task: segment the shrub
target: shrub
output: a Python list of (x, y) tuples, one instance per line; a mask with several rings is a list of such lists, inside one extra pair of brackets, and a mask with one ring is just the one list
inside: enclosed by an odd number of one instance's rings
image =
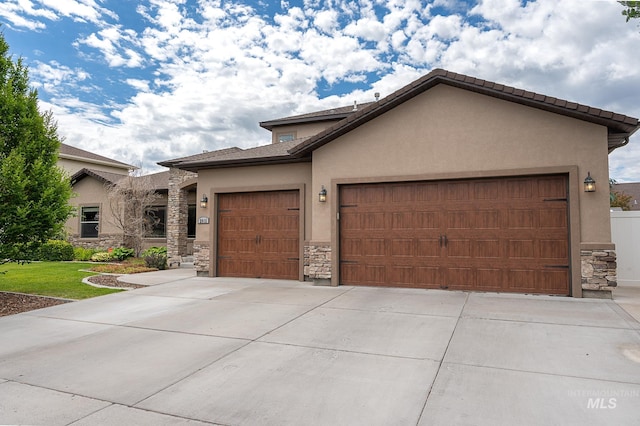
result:
[(147, 250), (143, 251), (141, 256), (144, 257), (155, 254), (165, 255), (166, 257), (167, 253), (167, 248), (166, 246), (158, 247), (154, 246), (147, 249)]
[(91, 260), (91, 258), (98, 250), (90, 248), (76, 247), (73, 249), (74, 257), (73, 255), (74, 260), (81, 261), (87, 261)]
[(166, 269), (167, 265), (167, 256), (163, 254), (159, 254), (149, 254), (144, 257), (145, 263), (147, 267), (162, 270)]
[(98, 252), (92, 255), (90, 260), (96, 262), (108, 262), (114, 259), (111, 253), (107, 252)]
[(74, 251), (73, 247), (69, 242), (61, 240), (49, 240), (41, 246), (38, 251), (37, 258), (44, 261), (70, 261), (74, 259)]
[(111, 253), (114, 259), (121, 261), (122, 261), (130, 257), (134, 256), (135, 252), (134, 249), (127, 248), (123, 247), (119, 247), (114, 249)]
[(149, 248), (142, 253), (143, 258), (147, 267), (152, 268), (156, 268), (160, 270), (166, 269), (167, 265), (167, 247), (154, 247)]

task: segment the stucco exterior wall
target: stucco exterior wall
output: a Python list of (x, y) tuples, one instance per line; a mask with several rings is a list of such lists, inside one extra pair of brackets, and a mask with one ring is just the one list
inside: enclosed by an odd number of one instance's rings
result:
[(121, 167), (116, 167), (105, 164), (86, 161), (83, 161), (66, 158), (59, 157), (57, 165), (65, 170), (70, 176), (84, 168), (126, 175), (128, 174), (128, 169)]
[[(323, 184), (330, 191), (328, 204), (313, 203), (313, 221), (311, 239), (315, 241), (330, 241), (332, 234), (332, 220), (335, 210), (330, 204), (336, 200), (336, 180), (352, 178), (372, 178), (383, 181), (385, 177), (420, 177), (424, 179), (450, 177), (471, 177), (489, 175), (494, 171), (577, 166), (577, 174), (570, 183), (580, 199), (580, 242), (610, 242), (608, 175), (607, 131), (605, 127), (444, 85), (439, 85), (314, 151), (313, 156), (313, 183), (311, 193), (317, 193)], [(589, 170), (598, 184), (598, 192), (584, 194), (581, 183)]]
[(70, 204), (77, 209), (77, 215), (67, 220), (66, 226), (67, 230), (70, 234), (79, 234), (80, 228), (80, 207), (85, 206), (100, 206), (100, 225), (99, 234), (109, 234), (122, 233), (112, 224), (113, 217), (106, 194), (106, 188), (103, 183), (91, 177), (87, 177), (78, 182), (74, 185), (73, 190), (75, 197), (71, 198)]
[(206, 210), (197, 206), (196, 218), (205, 217), (209, 219), (209, 224), (196, 224), (196, 237), (193, 247), (195, 259), (195, 267), (198, 275), (209, 275), (212, 269), (211, 256), (213, 249), (212, 245), (215, 241), (214, 231), (216, 224), (216, 215), (215, 194), (223, 192), (241, 192), (302, 188), (300, 202), (304, 209), (304, 219), (300, 223), (305, 241), (310, 237), (311, 211), (311, 201), (309, 196), (305, 196), (305, 189), (311, 187), (311, 163), (297, 163), (291, 164), (257, 166), (204, 170), (199, 171), (198, 178), (197, 195), (206, 194), (209, 200)]

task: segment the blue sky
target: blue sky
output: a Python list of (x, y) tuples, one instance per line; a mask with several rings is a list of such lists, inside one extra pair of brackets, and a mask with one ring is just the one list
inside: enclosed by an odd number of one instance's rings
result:
[[(622, 7), (616, 1), (554, 0), (430, 0), (236, 1), (212, 0), (3, 0), (0, 4), (0, 24), (13, 54), (24, 57), (33, 87), (38, 88), (41, 108), (52, 110), (66, 143), (139, 166), (148, 172), (161, 170), (155, 162), (231, 146), (250, 147), (269, 143), (269, 133), (257, 125), (259, 121), (373, 100), (375, 91), (385, 96), (434, 68), (443, 68), (640, 118), (640, 21), (627, 23), (621, 13)], [(610, 155), (611, 176), (620, 181), (640, 181), (640, 135), (635, 135), (628, 146)]]

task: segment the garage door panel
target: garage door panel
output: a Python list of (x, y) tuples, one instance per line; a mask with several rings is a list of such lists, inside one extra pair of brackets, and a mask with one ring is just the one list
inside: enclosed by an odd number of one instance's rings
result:
[(497, 268), (478, 268), (476, 271), (476, 279), (475, 288), (487, 291), (502, 291), (502, 286), (504, 270)]
[(467, 239), (449, 239), (446, 246), (446, 256), (449, 258), (472, 258), (472, 241)]
[(415, 243), (413, 239), (407, 238), (395, 238), (391, 240), (390, 247), (390, 251), (389, 255), (393, 257), (407, 257), (414, 258), (416, 254), (415, 251)]
[(569, 246), (567, 241), (563, 240), (542, 240), (542, 238), (539, 242), (540, 250), (539, 256), (541, 260), (554, 260), (558, 261), (565, 260), (568, 266), (569, 252)]
[(533, 195), (533, 182), (529, 179), (524, 178), (520, 179), (511, 179), (507, 181), (506, 196), (505, 198), (512, 199), (531, 199)]
[(510, 209), (508, 212), (508, 223), (507, 227), (510, 229), (534, 229), (537, 222), (536, 219), (536, 211), (529, 209)]
[(483, 182), (475, 182), (473, 186), (473, 194), (475, 200), (495, 200), (499, 198), (500, 189), (500, 185), (499, 181), (487, 181)]
[(415, 213), (415, 220), (414, 229), (438, 229), (442, 226), (440, 218), (441, 214), (437, 211), (426, 211), (422, 210)]
[(544, 270), (538, 271), (538, 277), (537, 281), (545, 291), (547, 294), (565, 294), (566, 290), (566, 283), (569, 278), (569, 269), (555, 269), (553, 270)]
[(566, 229), (567, 227), (567, 220), (566, 209), (558, 208), (549, 208), (545, 209), (538, 210), (540, 228), (545, 229), (543, 228)]
[(363, 241), (363, 246), (362, 255), (369, 257), (385, 257), (386, 253), (385, 249), (386, 247), (386, 243), (384, 238), (364, 238)]
[(416, 258), (439, 258), (441, 255), (441, 249), (440, 242), (438, 238), (425, 238), (421, 239), (417, 239), (416, 244)]
[(474, 257), (480, 259), (496, 259), (504, 257), (502, 249), (501, 250), (502, 245), (500, 239), (478, 239), (474, 241)]
[(531, 239), (532, 240), (510, 240), (508, 243), (508, 259), (536, 259), (536, 245), (535, 240)]
[(411, 266), (391, 266), (391, 272), (389, 282), (392, 286), (396, 286), (407, 287), (415, 285), (415, 268)]

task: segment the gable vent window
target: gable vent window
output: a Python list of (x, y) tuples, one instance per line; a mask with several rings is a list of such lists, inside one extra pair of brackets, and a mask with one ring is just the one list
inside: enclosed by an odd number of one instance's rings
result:
[(295, 134), (293, 133), (283, 133), (277, 135), (277, 141), (280, 142), (285, 142), (290, 141), (295, 139)]

